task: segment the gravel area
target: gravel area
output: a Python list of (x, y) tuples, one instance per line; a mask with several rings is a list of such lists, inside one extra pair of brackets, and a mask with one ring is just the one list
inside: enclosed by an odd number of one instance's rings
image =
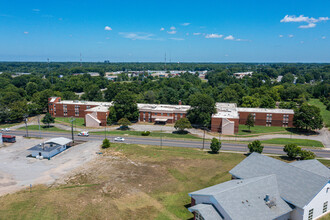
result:
[(97, 152), (101, 143), (100, 141), (91, 141), (72, 147), (48, 160), (46, 159), (40, 160), (31, 157), (27, 157), (29, 153), (27, 149), (40, 143), (46, 139), (24, 139), (21, 137), (17, 137), (17, 142), (8, 146), (0, 148), (0, 195), (2, 195), (22, 189), (30, 186), (30, 184), (50, 184), (67, 174), (71, 171), (98, 156), (96, 153)]

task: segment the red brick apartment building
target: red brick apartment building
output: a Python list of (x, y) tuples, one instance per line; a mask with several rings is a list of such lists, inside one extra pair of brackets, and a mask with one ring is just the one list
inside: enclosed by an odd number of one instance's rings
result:
[(245, 124), (249, 114), (253, 114), (255, 121), (255, 125), (268, 126), (293, 127), (293, 121), (294, 111), (290, 109), (277, 109), (255, 108), (237, 108), (235, 103), (216, 103), (217, 113), (212, 115), (211, 126), (211, 131), (216, 132), (220, 132), (223, 134), (233, 134), (238, 132), (239, 124)]
[[(212, 115), (211, 124), (211, 131), (230, 135), (238, 132), (239, 124), (245, 124), (246, 121), (249, 114), (253, 115), (255, 119), (255, 125), (291, 127), (293, 126), (293, 119), (294, 111), (289, 109), (275, 109), (253, 108), (237, 108), (236, 103), (216, 103), (217, 113)], [(49, 113), (54, 117), (79, 117), (85, 119), (85, 125), (88, 127), (94, 127), (105, 126), (107, 117), (109, 114), (109, 107), (113, 104), (110, 102), (74, 101), (75, 100), (63, 100), (59, 97), (51, 97), (49, 100)], [(191, 107), (187, 105), (182, 105), (179, 101), (179, 105), (157, 104), (138, 104), (140, 122), (163, 123), (174, 123), (181, 118), (184, 118)]]
[(174, 123), (181, 118), (187, 117), (186, 116), (187, 112), (190, 108), (190, 106), (186, 105), (181, 105), (181, 102), (179, 102), (179, 105), (156, 104), (138, 104), (139, 114), (140, 112), (139, 121), (144, 122), (153, 122)]

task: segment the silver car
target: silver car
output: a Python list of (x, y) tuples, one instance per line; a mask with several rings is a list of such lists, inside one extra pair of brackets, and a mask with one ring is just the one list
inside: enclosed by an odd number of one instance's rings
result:
[(118, 137), (114, 138), (114, 141), (120, 142), (124, 142), (125, 140), (125, 139), (121, 137)]

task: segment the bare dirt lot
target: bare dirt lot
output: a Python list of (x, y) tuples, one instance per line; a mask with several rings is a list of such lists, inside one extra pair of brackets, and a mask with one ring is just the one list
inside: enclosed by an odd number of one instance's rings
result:
[(65, 151), (57, 155), (50, 160), (39, 160), (31, 157), (27, 157), (30, 153), (26, 150), (46, 140), (44, 139), (28, 139), (17, 137), (17, 142), (12, 144), (8, 144), (4, 147), (0, 148), (0, 196), (29, 186), (42, 183), (49, 184), (60, 178), (74, 169), (96, 157), (96, 151), (98, 151), (101, 143), (96, 141), (88, 142), (72, 147)]

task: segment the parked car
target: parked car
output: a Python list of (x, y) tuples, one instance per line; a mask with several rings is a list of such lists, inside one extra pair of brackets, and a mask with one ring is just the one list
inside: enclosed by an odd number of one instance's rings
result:
[(10, 128), (2, 128), (1, 131), (5, 131), (6, 132), (10, 131)]
[(125, 139), (121, 137), (117, 137), (113, 139), (115, 140), (113, 141), (124, 142), (125, 140)]
[(83, 136), (88, 137), (89, 135), (88, 131), (84, 131), (79, 133), (78, 132), (78, 136)]

